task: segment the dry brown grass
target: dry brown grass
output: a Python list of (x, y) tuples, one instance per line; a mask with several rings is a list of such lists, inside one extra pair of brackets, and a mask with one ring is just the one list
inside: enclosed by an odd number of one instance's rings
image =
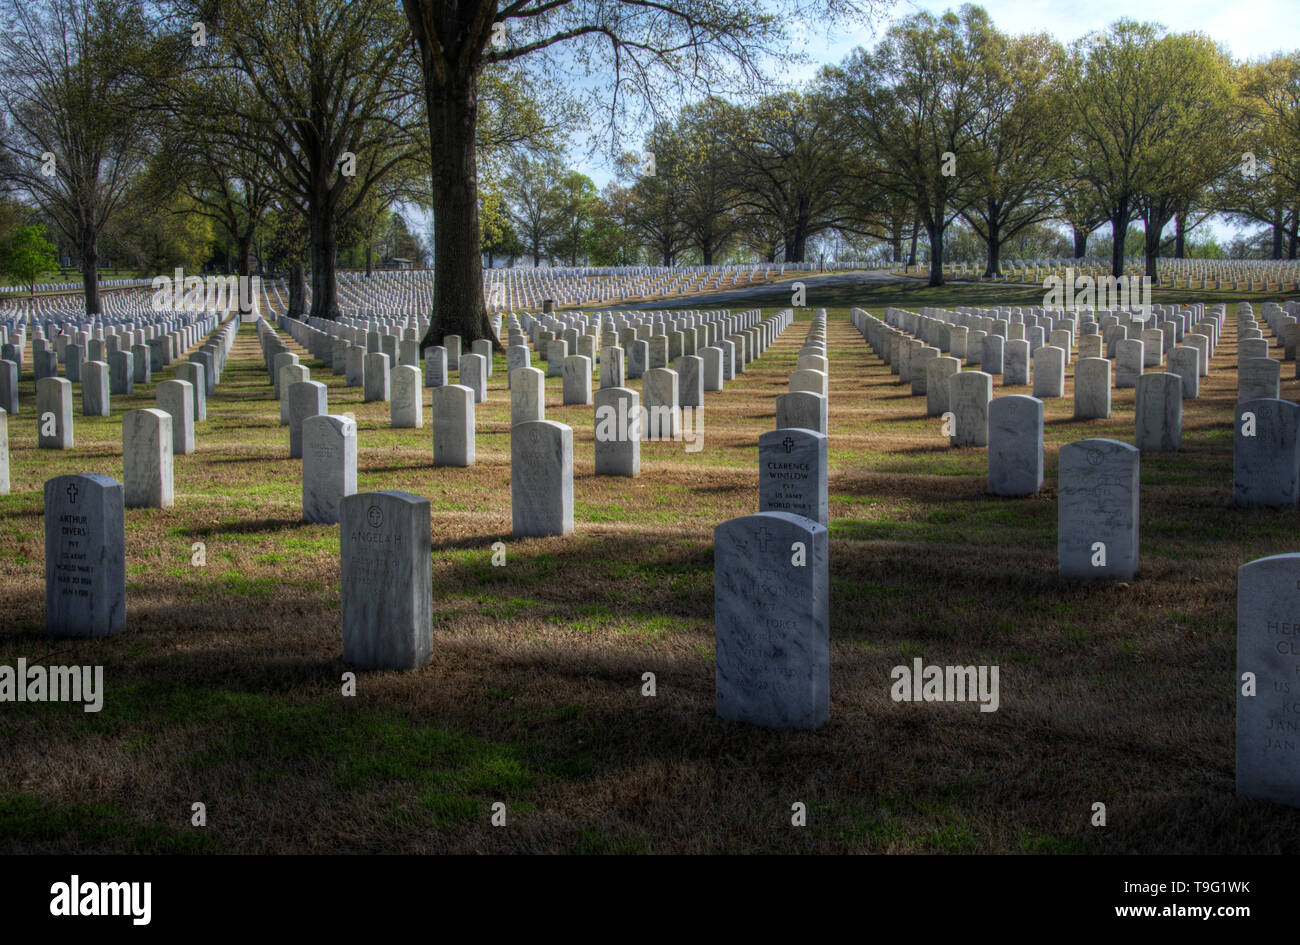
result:
[[(817, 733), (778, 733), (724, 723), (713, 716), (712, 527), (756, 508), (756, 438), (771, 422), (807, 323), (796, 323), (748, 374), (707, 399), (704, 451), (688, 455), (679, 443), (647, 444), (639, 481), (593, 477), (591, 408), (559, 407), (559, 387), (549, 388), (548, 417), (574, 426), (576, 534), (564, 539), (513, 541), (509, 534), (508, 404), (501, 361), (477, 416), (479, 465), (467, 470), (431, 469), (430, 431), (388, 431), (386, 410), (317, 367), (312, 377), (330, 383), (331, 412), (354, 412), (359, 424), (359, 487), (408, 489), (432, 502), (436, 656), (418, 673), (361, 673), (356, 699), (340, 696), (337, 530), (298, 522), (299, 476), (250, 332), (242, 333), (192, 456), (176, 458), (176, 508), (128, 513), (128, 634), (108, 641), (54, 641), (43, 635), (41, 482), (69, 470), (121, 475), (120, 411), (153, 402), (150, 388), (102, 419), (76, 417), (77, 449), (64, 455), (35, 450), (32, 381), (23, 383), (24, 412), (9, 422), (15, 494), (0, 500), (0, 662), (103, 663), (107, 682), (105, 711), (93, 716), (74, 706), (0, 705), (0, 729), (9, 761), (0, 771), (0, 847), (8, 851), (217, 850), (221, 851), (944, 852), (1295, 852), (1300, 846), (1300, 813), (1233, 796), (1234, 569), (1248, 559), (1294, 549), (1295, 513), (1240, 511), (1230, 507), (1234, 333), (1224, 338), (1201, 400), (1187, 408), (1183, 453), (1143, 461), (1141, 576), (1128, 587), (1069, 584), (1055, 578), (1055, 454), (1061, 443), (1097, 434), (1132, 440), (1132, 392), (1117, 393), (1112, 421), (1072, 422), (1068, 397), (1048, 404), (1048, 484), (1041, 496), (1012, 502), (983, 495), (985, 450), (948, 450), (919, 398), (905, 397), (838, 310), (831, 311), (832, 717)], [(1002, 709), (980, 714), (974, 705), (892, 703), (889, 669), (916, 656), (931, 664), (1000, 664)], [(1092, 802), (1107, 803), (1109, 827), (1088, 827)], [(208, 804), (209, 827), (189, 827), (192, 802)], [(789, 827), (792, 802), (808, 804), (809, 827)], [(509, 826), (489, 826), (492, 802), (508, 804)], [(507, 542), (508, 566), (491, 567), (491, 542)], [(192, 541), (207, 543), (207, 567), (190, 567)], [(657, 674), (658, 696), (640, 696), (642, 673)], [(1296, 400), (1300, 382), (1287, 377), (1283, 395)]]

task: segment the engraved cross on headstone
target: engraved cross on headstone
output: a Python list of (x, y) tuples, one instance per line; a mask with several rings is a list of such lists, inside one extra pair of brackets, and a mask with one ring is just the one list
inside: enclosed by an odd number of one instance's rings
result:
[(782, 445), (784, 448), (786, 453), (788, 454), (792, 451), (794, 444), (795, 446), (793, 439), (788, 436), (782, 441)]
[(70, 503), (75, 503), (78, 490), (75, 484), (69, 484), (67, 491)]
[(759, 550), (763, 552), (767, 552), (767, 545), (774, 537), (767, 527), (764, 526), (758, 530), (757, 534), (759, 541)]

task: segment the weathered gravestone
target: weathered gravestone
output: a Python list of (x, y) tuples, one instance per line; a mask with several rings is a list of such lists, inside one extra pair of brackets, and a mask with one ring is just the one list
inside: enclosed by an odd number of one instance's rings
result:
[(1115, 387), (1119, 389), (1135, 388), (1143, 373), (1145, 358), (1144, 354), (1145, 346), (1141, 340), (1125, 339), (1118, 342), (1116, 346)]
[(776, 425), (777, 429), (788, 428), (798, 428), (807, 429), (826, 434), (828, 429), (828, 398), (812, 391), (796, 391), (779, 395), (776, 399)]
[(431, 410), (433, 446), (433, 466), (468, 467), (475, 465), (475, 420), (473, 391), (465, 385), (449, 385), (433, 389)]
[(365, 360), (367, 353), (364, 346), (358, 345), (349, 345), (346, 352), (345, 371), (345, 384), (349, 387), (362, 387), (364, 392), (365, 378)]
[(1246, 360), (1257, 358), (1269, 358), (1269, 346), (1267, 341), (1260, 339), (1247, 339), (1239, 342), (1238, 347), (1238, 367)]
[(126, 507), (168, 508), (174, 505), (172, 419), (168, 412), (156, 408), (128, 411), (123, 417), (124, 500)]
[(442, 347), (446, 350), (448, 370), (459, 371), (460, 361), (462, 349), (462, 338), (458, 335), (444, 335)]
[(940, 352), (938, 348), (926, 346), (922, 347), (913, 351), (911, 357), (910, 370), (911, 394), (918, 396), (928, 394), (928, 365), (939, 358)]
[(189, 362), (175, 364), (174, 373), (175, 378), (189, 382), (192, 386), (194, 405), (194, 420), (198, 422), (206, 419), (206, 393), (207, 389), (204, 377), (204, 365), (197, 363)]
[(355, 422), (346, 416), (318, 415), (304, 419), (303, 424), (302, 512), (303, 521), (321, 524), (339, 523), (343, 499), (356, 493), (357, 439)]
[(511, 428), (511, 499), (513, 534), (517, 537), (540, 537), (569, 535), (573, 530), (573, 467), (572, 428), (554, 421), (526, 421)]
[(433, 346), (426, 349), (424, 353), (425, 359), (425, 387), (435, 388), (443, 386), (447, 383), (448, 369), (446, 348), (442, 346)]
[(111, 412), (109, 367), (106, 362), (92, 360), (82, 363), (82, 395), (84, 416), (109, 416)]
[(283, 395), (283, 388), (281, 384), (282, 370), (286, 365), (299, 365), (298, 355), (290, 352), (280, 352), (272, 358), (271, 380), (273, 385), (274, 396), (278, 401)]
[(995, 334), (989, 334), (984, 337), (980, 362), (982, 371), (990, 375), (1002, 375), (1004, 370), (1005, 340), (1002, 336)]
[(1234, 414), (1234, 504), (1239, 507), (1295, 508), (1300, 497), (1300, 405), (1275, 397), (1237, 403)]
[(562, 377), (564, 360), (569, 356), (569, 347), (567, 342), (561, 339), (547, 341), (546, 354), (547, 368), (546, 372), (548, 377)]
[(827, 453), (827, 435), (809, 429), (783, 428), (761, 434), (759, 438), (759, 512), (787, 512), (804, 517), (828, 526)]
[(46, 481), (44, 488), (46, 614), (47, 631), (54, 636), (105, 636), (125, 630), (125, 553), (124, 500), (122, 484), (101, 474), (62, 475)]
[(1044, 448), (1044, 405), (1041, 399), (1023, 395), (1010, 395), (992, 399), (988, 411), (988, 491), (994, 495), (1014, 497), (1036, 494), (1043, 484)]
[(195, 444), (193, 413), (193, 387), (189, 382), (175, 379), (159, 383), (156, 388), (156, 400), (158, 407), (171, 415), (173, 439), (172, 444), (173, 454), (190, 454), (194, 452)]
[(648, 368), (649, 354), (648, 342), (644, 340), (633, 340), (627, 344), (627, 379), (635, 379), (643, 377)]
[(645, 417), (641, 427), (641, 439), (646, 440), (675, 440), (681, 437), (681, 428), (678, 395), (678, 372), (665, 368), (650, 368), (643, 377), (642, 394)]
[(343, 661), (364, 669), (411, 670), (427, 665), (432, 655), (432, 589), (430, 504), (421, 497), (398, 491), (380, 491), (350, 495), (341, 500), (340, 533)]
[(545, 419), (545, 372), (538, 368), (526, 366), (512, 370), (510, 378), (511, 404), (511, 426), (522, 422), (541, 420)]
[(459, 367), (459, 383), (468, 387), (473, 391), (475, 404), (486, 402), (487, 394), (488, 360), (481, 355), (475, 354), (461, 355)]
[(1076, 364), (1074, 394), (1074, 419), (1108, 419), (1111, 413), (1111, 363), (1108, 359), (1092, 357), (1081, 357)]
[(927, 416), (939, 416), (949, 410), (948, 385), (948, 378), (960, 371), (961, 363), (957, 357), (942, 356), (930, 359), (926, 365), (926, 382)]
[(390, 427), (403, 429), (421, 428), (423, 424), (423, 389), (418, 368), (410, 365), (399, 365), (390, 374), (391, 395), (390, 408)]
[[(18, 386), (19, 373), (17, 363), (10, 360), (0, 360), (0, 408), (10, 415), (17, 414), (19, 409)], [(38, 387), (41, 381), (37, 380)]]
[(1028, 385), (1030, 381), (1030, 344), (1028, 340), (1012, 339), (1005, 343), (1003, 382), (1005, 386), (1013, 386)]
[(562, 392), (564, 405), (590, 405), (592, 401), (592, 361), (584, 355), (570, 355), (564, 359), (562, 370)]
[(381, 352), (366, 353), (364, 365), (364, 377), (363, 402), (389, 401), (391, 394), (390, 361), (388, 355)]
[(61, 449), (72, 449), (74, 444), (71, 383), (65, 378), (50, 377), (36, 381), (38, 440), (38, 448)]
[(290, 411), (287, 393), (292, 384), (310, 381), (310, 370), (304, 365), (294, 363), (284, 365), (280, 368), (279, 377), (280, 392), (279, 396), (280, 412), (280, 425), (288, 426), (290, 422)]
[(600, 358), (600, 389), (623, 388), (626, 381), (626, 373), (624, 367), (624, 353), (622, 348), (615, 346), (601, 347)]
[(1280, 397), (1280, 376), (1281, 362), (1267, 357), (1247, 358), (1239, 364), (1238, 402), (1242, 402), (1251, 400)]
[(135, 374), (134, 369), (134, 357), (130, 351), (120, 350), (110, 354), (110, 394), (117, 396), (130, 395), (134, 393)]
[(1068, 355), (1064, 348), (1053, 345), (1039, 347), (1033, 354), (1033, 396), (1040, 398), (1054, 398), (1063, 396), (1064, 388), (1065, 365), (1068, 360)]
[(829, 719), (829, 620), (828, 529), (811, 519), (783, 512), (762, 512), (721, 523), (714, 531), (715, 635), (716, 642), (715, 683), (716, 712), (723, 719), (773, 728), (814, 729)]
[(1137, 574), (1139, 558), (1139, 473), (1140, 451), (1135, 447), (1112, 439), (1094, 438), (1067, 444), (1060, 449), (1058, 459), (1058, 573), (1065, 578), (1130, 580)]
[[(483, 376), (485, 380), (493, 376), (492, 351), (492, 342), (488, 339), (479, 339), (471, 342), (471, 350), (473, 354), (483, 358)], [(460, 382), (465, 383), (465, 379), (462, 377)]]
[(703, 403), (704, 382), (703, 371), (703, 358), (695, 355), (682, 355), (673, 362), (673, 366), (678, 376), (678, 401), (680, 407), (700, 407)]
[(1142, 375), (1138, 380), (1136, 395), (1135, 426), (1135, 445), (1141, 452), (1177, 452), (1181, 445), (1182, 401), (1182, 379), (1177, 374), (1154, 372)]
[(1288, 553), (1253, 560), (1238, 568), (1237, 606), (1236, 717), (1236, 793), (1293, 807), (1300, 807), (1300, 704), (1297, 700), (1297, 681), (1300, 677), (1300, 624), (1295, 619), (1300, 610), (1300, 554)]
[(522, 344), (511, 344), (507, 349), (506, 355), (507, 377), (507, 383), (508, 389), (512, 384), (512, 374), (517, 369), (531, 366), (530, 357), (530, 350), (526, 345)]
[(949, 410), (952, 414), (949, 436), (950, 446), (986, 446), (988, 433), (988, 407), (992, 397), (992, 375), (982, 371), (965, 371), (948, 377), (948, 392)]
[[(824, 372), (808, 369), (792, 371), (789, 380), (789, 392), (810, 391), (823, 396), (828, 396), (829, 388), (829, 378)], [(910, 372), (905, 380), (910, 384), (911, 380)]]
[(1169, 372), (1178, 375), (1182, 380), (1181, 395), (1184, 400), (1197, 398), (1199, 394), (1200, 360), (1200, 352), (1197, 347), (1189, 345), (1178, 345), (1171, 351), (1169, 358)]
[(328, 389), (324, 383), (313, 381), (301, 381), (289, 386), (287, 396), (290, 413), (289, 433), (290, 437), (290, 458), (301, 458), (303, 454), (302, 429), (306, 418), (328, 414)]
[(8, 437), (8, 413), (0, 407), (0, 495), (8, 495), (11, 489)]
[(637, 477), (640, 470), (640, 396), (635, 390), (619, 387), (601, 388), (595, 395), (595, 439), (594, 454), (596, 475)]

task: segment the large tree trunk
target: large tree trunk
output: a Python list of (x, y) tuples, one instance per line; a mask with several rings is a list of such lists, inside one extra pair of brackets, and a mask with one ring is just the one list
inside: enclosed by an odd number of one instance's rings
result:
[(87, 314), (102, 314), (102, 310), (98, 284), (98, 262), (97, 235), (92, 225), (83, 223), (79, 233), (78, 248), (82, 258), (83, 286), (85, 302), (85, 310)]
[(994, 201), (990, 201), (986, 220), (988, 233), (986, 242), (987, 258), (985, 277), (993, 277), (1000, 274), (1000, 258), (1001, 238), (997, 207)]
[(1283, 221), (1283, 211), (1278, 207), (1274, 212), (1274, 217), (1272, 225), (1272, 233), (1271, 260), (1282, 260), (1282, 251), (1284, 230)]
[(373, 260), (373, 250), (371, 242), (367, 241), (365, 245), (365, 274), (367, 278), (371, 277), (373, 273), (372, 258)]
[(253, 234), (251, 230), (243, 234), (236, 234), (236, 250), (238, 254), (236, 269), (237, 274), (242, 278), (246, 278), (251, 274), (248, 260), (251, 250), (251, 246), (253, 239)]
[(1186, 251), (1186, 213), (1179, 213), (1175, 215), (1175, 258), (1184, 260)]
[(804, 263), (808, 236), (806, 224), (802, 223), (797, 224), (792, 236), (791, 243), (787, 246), (786, 257), (786, 262)]
[(1076, 259), (1085, 257), (1087, 248), (1088, 239), (1090, 234), (1081, 227), (1077, 225), (1072, 224), (1072, 228), (1074, 255)]
[(916, 265), (919, 232), (920, 226), (919, 220), (914, 219), (911, 233), (909, 253), (905, 268), (910, 268)]
[(331, 203), (325, 195), (319, 195), (310, 203), (309, 212), (311, 281), (312, 285), (311, 316), (335, 321), (339, 314), (336, 285), (337, 243), (337, 222)]
[(288, 289), (289, 295), (287, 315), (292, 318), (302, 319), (306, 307), (305, 296), (305, 274), (303, 265), (300, 260), (295, 260), (291, 265)]
[(928, 286), (937, 287), (944, 285), (943, 272), (943, 227), (942, 222), (927, 220), (926, 228), (930, 246), (929, 277)]
[(1158, 215), (1146, 214), (1144, 221), (1144, 239), (1145, 273), (1147, 277), (1151, 279), (1153, 285), (1158, 285), (1158, 259), (1160, 251), (1161, 234), (1164, 225), (1167, 221)]
[(478, 112), (477, 67), (469, 76), (454, 76), (441, 84), (436, 76), (425, 75), (425, 90), (432, 149), (432, 197), (434, 220), (434, 298), (429, 329), (420, 343), (421, 350), (440, 344), (446, 334), (460, 335), (464, 351), (476, 340), (487, 338), (498, 351), (502, 346), (491, 330), (483, 296), (483, 278), (477, 192), (476, 131)]
[(1129, 200), (1127, 197), (1119, 201), (1114, 213), (1110, 217), (1112, 232), (1112, 275), (1117, 278), (1124, 274), (1124, 247), (1130, 217)]

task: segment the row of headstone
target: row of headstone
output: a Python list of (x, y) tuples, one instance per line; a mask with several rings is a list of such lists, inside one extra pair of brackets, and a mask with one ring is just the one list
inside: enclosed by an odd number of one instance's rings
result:
[[(927, 414), (946, 417), (950, 446), (990, 446), (990, 492), (1002, 495), (1023, 495), (1026, 484), (1034, 482), (1034, 467), (1041, 469), (1043, 399), (1018, 395), (993, 398), (993, 375), (985, 371), (962, 371), (959, 359), (939, 356), (936, 349), (923, 347), (859, 308), (853, 310), (852, 321), (874, 349), (871, 337), (877, 337), (882, 358), (898, 357), (901, 363), (925, 363)], [(1180, 448), (1184, 376), (1173, 373), (1156, 372), (1139, 375), (1136, 381), (1135, 442), (1141, 451), (1176, 451)], [(1075, 376), (1075, 419), (1109, 418), (1111, 414), (1111, 364), (1108, 359), (1084, 357), (1077, 362)], [(1035, 356), (1053, 358), (1053, 390), (1059, 365), (1063, 385), (1063, 360), (1051, 346), (1041, 348)], [(1017, 470), (1012, 467), (1021, 457), (1040, 456), (1034, 466)], [(1006, 400), (994, 416), (994, 405)]]
[[(941, 416), (950, 409), (948, 379), (962, 370), (962, 357), (942, 355), (941, 349), (914, 338), (862, 310), (854, 308), (851, 319), (873, 349), (905, 383), (910, 381), (913, 394), (927, 396), (926, 415)], [(1136, 387), (1142, 372), (1142, 342), (1119, 339), (1116, 372), (1101, 350), (1102, 336), (1093, 334), (1080, 337), (1080, 357), (1075, 364), (1074, 410), (1076, 419), (1107, 419), (1112, 411), (1112, 375), (1119, 374), (1114, 387)], [(979, 340), (988, 350), (987, 356), (965, 358), (967, 366), (978, 364), (990, 379), (990, 395), (993, 376), (1001, 374), (1007, 386), (1030, 384), (1030, 344), (1019, 338), (1006, 343), (1011, 355), (1003, 358), (1004, 337), (992, 333)], [(1070, 331), (1060, 329), (1052, 332), (1065, 347), (1043, 345), (1032, 352), (1033, 397), (1045, 399), (1064, 396), (1065, 366), (1070, 360)], [(1169, 373), (1181, 377), (1180, 398), (1189, 399), (1199, 396), (1199, 377), (1207, 372), (1212, 345), (1210, 321), (1202, 333), (1188, 335), (1189, 345), (1179, 345), (1171, 352)], [(889, 310), (899, 319), (911, 313)], [(949, 336), (964, 342), (966, 335)]]
[(776, 399), (777, 429), (759, 436), (759, 511), (794, 514), (826, 526), (829, 522), (828, 499), (828, 440), (827, 409), (829, 398), (829, 368), (825, 310), (819, 310), (814, 316), (796, 361), (796, 369), (789, 377), (789, 391)]

